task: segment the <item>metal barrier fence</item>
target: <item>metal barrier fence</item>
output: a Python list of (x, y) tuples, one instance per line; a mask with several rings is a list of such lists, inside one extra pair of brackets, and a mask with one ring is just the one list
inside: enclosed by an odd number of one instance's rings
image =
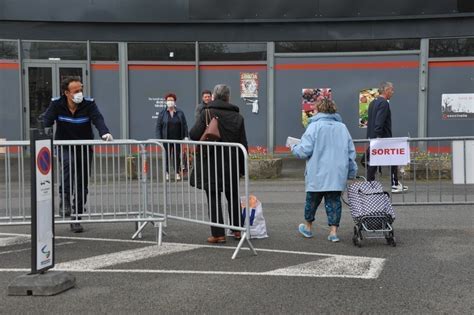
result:
[[(408, 190), (397, 193), (392, 193), (392, 204), (397, 205), (441, 205), (474, 204), (474, 137), (447, 137), (425, 138), (408, 138), (412, 160), (409, 165), (398, 167), (399, 180), (404, 186), (408, 186)], [(370, 140), (354, 140), (359, 155), (358, 159), (359, 165), (367, 164), (366, 154)], [(383, 182), (385, 187), (391, 187), (390, 167), (381, 167), (381, 175), (379, 172), (377, 179)], [(359, 170), (359, 174), (367, 178), (367, 169), (363, 165)]]
[(248, 178), (247, 152), (244, 146), (237, 143), (167, 140), (160, 140), (166, 151), (166, 164), (167, 172), (165, 176), (168, 194), (167, 203), (167, 218), (210, 226), (214, 235), (221, 236), (232, 231), (231, 235), (240, 240), (232, 258), (236, 257), (242, 246), (246, 241), (252, 253), (257, 254), (250, 240), (250, 228), (248, 218), (243, 219), (241, 212), (241, 202), (248, 205)]
[[(162, 227), (166, 226), (167, 218), (208, 225), (217, 235), (229, 229), (240, 240), (232, 258), (236, 257), (245, 241), (255, 255), (256, 252), (250, 241), (249, 219), (244, 220), (241, 215), (241, 200), (247, 205), (248, 197), (248, 178), (247, 151), (242, 145), (233, 143), (160, 140), (137, 141), (131, 140), (117, 140), (112, 142), (90, 141), (54, 141), (54, 169), (55, 223), (63, 224), (136, 222), (136, 230), (132, 238), (141, 237), (141, 233), (148, 223), (152, 223), (157, 230), (157, 240), (160, 245), (162, 241)], [(29, 225), (31, 220), (30, 197), (30, 154), (28, 141), (8, 141), (0, 143), (4, 151), (0, 156), (0, 225)], [(222, 203), (221, 191), (229, 203)], [(190, 174), (191, 169), (198, 175), (191, 179)]]
[[(134, 141), (120, 140), (112, 142), (106, 142), (98, 140), (88, 141), (54, 141), (54, 164), (53, 175), (55, 179), (54, 193), (55, 215), (55, 223), (62, 224), (135, 222), (137, 230), (132, 238), (139, 236), (146, 224), (152, 222), (157, 229), (157, 241), (161, 244), (162, 225), (166, 220), (166, 187), (164, 183), (164, 163), (164, 148), (160, 143), (147, 141)], [(31, 216), (30, 191), (30, 141), (7, 141), (0, 143), (2, 150), (0, 154), (0, 225), (19, 225), (30, 224)], [(161, 187), (155, 191), (153, 184), (159, 185), (158, 177), (162, 180)], [(150, 163), (151, 159), (157, 163)]]

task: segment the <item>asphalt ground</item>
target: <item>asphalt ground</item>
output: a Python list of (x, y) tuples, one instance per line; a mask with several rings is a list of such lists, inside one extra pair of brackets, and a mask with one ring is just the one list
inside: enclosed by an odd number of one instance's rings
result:
[(209, 227), (177, 221), (169, 221), (162, 249), (155, 246), (155, 230), (151, 227), (145, 228), (141, 241), (130, 241), (134, 228), (134, 224), (87, 224), (83, 234), (72, 234), (64, 224), (56, 226), (56, 266), (74, 275), (77, 281), (75, 288), (53, 297), (24, 296), (26, 297), (7, 296), (7, 286), (16, 277), (28, 272), (30, 257), (28, 238), (29, 227), (0, 227), (0, 314), (134, 313), (204, 313), (208, 314), (237, 313), (265, 314), (274, 313), (330, 313), (343, 314), (366, 313), (429, 313), (474, 314), (474, 210), (472, 205), (430, 206), (400, 206), (395, 208), (397, 216), (394, 225), (397, 247), (386, 246), (384, 239), (364, 240), (361, 248), (355, 247), (351, 241), (353, 224), (348, 207), (344, 205), (340, 231), (341, 243), (331, 243), (326, 240), (328, 230), (324, 208), (318, 210), (313, 239), (304, 239), (297, 231), (297, 225), (303, 221), (304, 187), (300, 164), (285, 166), (283, 179), (251, 182), (250, 189), (262, 202), (270, 238), (252, 241), (258, 252), (257, 257), (244, 248), (234, 261), (230, 258), (238, 242), (230, 238), (226, 244), (209, 247), (205, 240), (209, 234)]

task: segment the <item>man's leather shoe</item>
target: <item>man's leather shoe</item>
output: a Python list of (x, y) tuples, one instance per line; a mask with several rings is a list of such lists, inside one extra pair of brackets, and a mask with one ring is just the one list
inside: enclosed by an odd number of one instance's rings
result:
[(70, 224), (70, 230), (75, 233), (79, 233), (83, 232), (83, 227), (78, 223), (74, 223)]
[(210, 236), (209, 238), (208, 236), (207, 242), (210, 243), (225, 243), (226, 241), (226, 240), (225, 236), (217, 236), (219, 237)]
[(241, 233), (240, 231), (236, 231), (232, 234), (234, 234), (234, 238), (237, 240), (240, 240), (241, 238)]

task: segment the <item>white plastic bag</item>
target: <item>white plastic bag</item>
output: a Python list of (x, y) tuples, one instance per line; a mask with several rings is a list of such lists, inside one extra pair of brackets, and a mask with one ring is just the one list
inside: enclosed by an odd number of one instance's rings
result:
[[(259, 239), (268, 237), (266, 228), (266, 224), (265, 219), (263, 215), (263, 208), (261, 202), (253, 195), (249, 195), (250, 212), (250, 238), (255, 238)], [(241, 197), (242, 222), (245, 222), (246, 216), (248, 215), (247, 208), (245, 202), (245, 197)]]

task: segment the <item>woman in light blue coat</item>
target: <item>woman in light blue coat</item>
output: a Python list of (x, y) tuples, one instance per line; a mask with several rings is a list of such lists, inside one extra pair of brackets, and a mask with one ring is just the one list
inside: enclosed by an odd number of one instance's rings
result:
[(330, 228), (329, 241), (338, 242), (337, 230), (341, 217), (341, 193), (345, 190), (347, 179), (352, 179), (356, 176), (357, 170), (355, 148), (350, 134), (337, 111), (336, 104), (328, 99), (321, 99), (316, 105), (317, 114), (311, 118), (308, 127), (303, 135), (300, 143), (291, 147), (292, 153), (299, 158), (307, 160), (305, 173), (306, 201), (304, 213), (306, 222), (299, 225), (299, 233), (308, 238), (312, 237), (312, 226), (317, 208), (324, 197), (326, 211)]

